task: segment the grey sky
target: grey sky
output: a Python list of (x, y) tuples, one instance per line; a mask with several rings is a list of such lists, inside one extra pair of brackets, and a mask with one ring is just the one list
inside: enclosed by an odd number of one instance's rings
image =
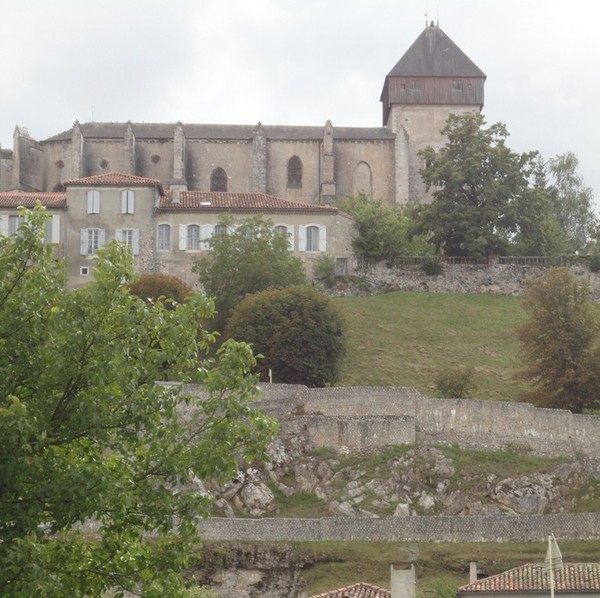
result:
[(379, 98), (385, 76), (425, 27), (425, 13), (438, 22), (447, 35), (487, 74), (484, 114), (488, 122), (505, 122), (511, 135), (508, 143), (516, 152), (537, 149), (547, 158), (570, 150), (578, 155), (581, 174), (600, 199), (600, 172), (597, 149), (600, 138), (600, 120), (594, 109), (600, 94), (600, 44), (596, 21), (600, 6), (596, 0), (85, 0), (4, 0), (0, 9), (1, 78), (0, 93), (0, 147), (11, 148), (15, 125), (27, 127), (34, 138), (43, 139), (69, 128), (74, 121), (193, 122), (201, 123), (321, 125), (330, 118), (335, 126), (381, 126), (381, 106)]

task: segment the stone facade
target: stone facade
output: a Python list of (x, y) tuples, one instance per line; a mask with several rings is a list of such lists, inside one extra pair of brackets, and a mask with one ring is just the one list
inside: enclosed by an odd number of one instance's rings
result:
[(289, 249), (303, 261), (308, 276), (312, 275), (313, 266), (323, 255), (332, 256), (343, 273), (353, 273), (351, 241), (354, 231), (354, 221), (334, 207), (294, 202), (260, 193), (197, 192), (174, 189), (165, 191), (158, 180), (117, 173), (106, 174), (65, 181), (66, 191), (60, 193), (0, 192), (0, 235), (13, 234), (18, 226), (20, 207), (32, 207), (38, 201), (51, 213), (47, 241), (54, 244), (54, 255), (65, 260), (68, 286), (75, 287), (84, 284), (92, 274), (97, 250), (114, 239), (130, 246), (136, 271), (143, 274), (160, 273), (176, 275), (191, 286), (197, 284), (197, 276), (192, 274), (192, 264), (209, 250), (208, 240), (217, 230), (220, 219), (226, 214), (236, 221), (258, 213), (272, 222), (274, 227), (284, 227), (289, 239)]
[(12, 152), (4, 149), (0, 155), (0, 191), (63, 191), (65, 181), (116, 172), (159, 180), (163, 188), (196, 191), (224, 191), (242, 193), (265, 193), (293, 201), (314, 204), (327, 204), (352, 193), (363, 192), (390, 205), (428, 200), (418, 172), (422, 165), (417, 151), (428, 145), (441, 146), (444, 140), (440, 132), (449, 113), (482, 110), (485, 76), (436, 25), (431, 22), (386, 77), (382, 93), (383, 119), (381, 127), (337, 127), (328, 121), (322, 126), (223, 125), (178, 123), (74, 123), (72, 128), (42, 141), (33, 140), (25, 129), (16, 127)]

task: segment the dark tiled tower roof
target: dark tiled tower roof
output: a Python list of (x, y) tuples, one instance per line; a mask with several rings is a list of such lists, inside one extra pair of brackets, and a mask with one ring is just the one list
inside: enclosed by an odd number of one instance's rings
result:
[(388, 77), (462, 77), (485, 78), (486, 76), (456, 44), (437, 26), (431, 23), (421, 34), (405, 53), (388, 74)]

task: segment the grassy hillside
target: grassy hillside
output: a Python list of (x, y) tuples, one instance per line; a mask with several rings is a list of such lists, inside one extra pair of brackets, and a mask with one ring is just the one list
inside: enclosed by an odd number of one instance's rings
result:
[(520, 368), (519, 345), (513, 328), (526, 318), (519, 298), (484, 294), (439, 294), (399, 291), (376, 296), (341, 298), (334, 299), (347, 319), (348, 350), (344, 362), (339, 386), (409, 386), (431, 396), (435, 396), (435, 380), (445, 368), (473, 367), (477, 389), (471, 397), (476, 399), (517, 400), (518, 393), (527, 388), (523, 382), (514, 379), (514, 375)]

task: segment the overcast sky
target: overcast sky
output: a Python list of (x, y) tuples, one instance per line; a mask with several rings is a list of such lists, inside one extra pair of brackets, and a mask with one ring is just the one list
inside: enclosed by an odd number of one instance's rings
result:
[(504, 122), (510, 133), (509, 145), (516, 151), (538, 150), (547, 158), (572, 150), (580, 159), (580, 173), (600, 200), (600, 118), (597, 107), (600, 96), (600, 42), (596, 20), (600, 12), (600, 2), (593, 0), (61, 0), (3, 0), (0, 12), (0, 147), (11, 148), (15, 125), (25, 126), (33, 137), (41, 140), (72, 127), (73, 121), (108, 121), (255, 124), (323, 125), (328, 119), (336, 126), (381, 126), (381, 106), (379, 99), (384, 78), (425, 27), (425, 13), (487, 74), (484, 114), (488, 123)]

